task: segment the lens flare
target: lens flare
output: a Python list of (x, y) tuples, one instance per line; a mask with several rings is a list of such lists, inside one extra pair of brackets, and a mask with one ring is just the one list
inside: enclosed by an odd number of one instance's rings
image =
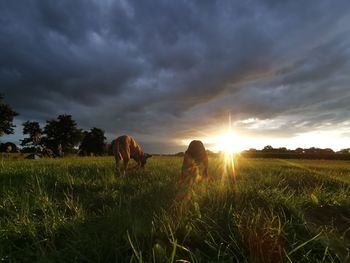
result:
[(229, 153), (225, 152), (223, 158), (223, 175), (222, 179), (224, 180), (228, 179), (229, 180), (233, 179), (234, 181), (236, 177), (235, 168), (236, 159), (238, 155), (237, 153)]
[[(198, 131), (203, 137), (198, 137), (195, 139), (201, 140), (204, 144), (208, 150), (221, 153), (222, 163), (222, 180), (231, 179), (235, 179), (235, 170), (237, 163), (237, 157), (239, 156), (240, 152), (246, 149), (248, 144), (248, 139), (244, 136), (236, 131), (233, 130), (231, 121), (231, 117), (229, 114), (229, 119), (224, 128), (220, 129), (215, 132), (211, 134), (206, 134), (201, 131), (201, 133)], [(191, 141), (191, 139), (184, 139), (179, 142), (183, 145), (188, 145)]]
[(231, 121), (231, 117), (229, 114), (229, 121), (227, 131), (222, 134), (218, 136), (218, 138), (216, 146), (217, 149), (223, 152), (223, 175), (222, 180), (227, 180), (225, 179), (231, 180), (235, 180), (235, 161), (236, 157), (242, 149), (242, 142), (239, 138), (233, 131)]
[(216, 139), (214, 145), (215, 150), (220, 151), (225, 153), (225, 155), (232, 155), (241, 151), (242, 149), (242, 145), (240, 144), (239, 137), (236, 135), (231, 131), (222, 134), (216, 137)]

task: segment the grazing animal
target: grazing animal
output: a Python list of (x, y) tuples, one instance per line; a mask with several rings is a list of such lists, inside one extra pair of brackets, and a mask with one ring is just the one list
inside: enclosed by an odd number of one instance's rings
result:
[(124, 167), (124, 174), (127, 168), (128, 164), (128, 163), (131, 158), (135, 160), (137, 163), (137, 167), (139, 167), (143, 168), (146, 163), (146, 160), (151, 157), (153, 156), (151, 155), (143, 152), (142, 148), (136, 142), (131, 136), (127, 135), (123, 135), (112, 141), (112, 148), (116, 163), (116, 169), (119, 170), (119, 161), (123, 161)]
[(199, 167), (204, 165), (203, 174), (206, 178), (208, 175), (208, 156), (204, 146), (202, 142), (198, 140), (195, 140), (191, 141), (185, 153), (182, 168), (182, 177), (186, 177), (188, 176), (195, 177), (199, 175)]

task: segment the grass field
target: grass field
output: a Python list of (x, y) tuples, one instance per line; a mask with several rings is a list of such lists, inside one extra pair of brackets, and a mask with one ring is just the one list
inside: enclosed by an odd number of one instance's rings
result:
[(0, 261), (9, 262), (224, 262), (350, 262), (350, 161), (334, 161), (268, 160), (236, 158), (235, 163), (235, 178), (225, 176), (222, 159), (209, 159), (211, 181), (195, 183), (193, 190), (177, 186), (182, 159), (175, 157), (154, 157), (149, 160), (144, 171), (129, 171), (125, 176), (115, 175), (113, 157), (28, 160), (2, 160), (0, 168)]

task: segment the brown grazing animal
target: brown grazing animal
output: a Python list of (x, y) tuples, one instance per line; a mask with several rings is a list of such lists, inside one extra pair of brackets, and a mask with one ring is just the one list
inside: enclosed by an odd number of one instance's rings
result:
[(137, 163), (137, 167), (139, 167), (143, 168), (146, 163), (146, 160), (152, 156), (152, 155), (143, 152), (142, 148), (140, 147), (132, 137), (127, 135), (123, 135), (112, 141), (112, 148), (116, 163), (116, 169), (119, 170), (119, 161), (123, 160), (124, 168), (124, 172), (126, 171), (128, 164), (128, 163), (131, 158), (135, 160)]
[(189, 146), (185, 153), (183, 162), (182, 171), (182, 177), (186, 177), (188, 176), (195, 177), (200, 174), (199, 172), (199, 168), (200, 166), (204, 166), (203, 174), (206, 178), (208, 175), (208, 156), (204, 146), (202, 142), (198, 140), (193, 140), (189, 145)]

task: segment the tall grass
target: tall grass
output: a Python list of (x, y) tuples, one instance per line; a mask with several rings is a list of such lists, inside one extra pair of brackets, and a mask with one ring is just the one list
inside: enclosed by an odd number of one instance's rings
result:
[(37, 261), (48, 262), (259, 262), (349, 262), (350, 232), (350, 163), (338, 161), (265, 160), (237, 158), (235, 162), (235, 177), (226, 177), (222, 159), (210, 159), (210, 180), (198, 182), (190, 190), (180, 186), (178, 181), (182, 159), (173, 157), (152, 157), (144, 170), (130, 170), (123, 176), (115, 173), (113, 158), (82, 158), (27, 160), (4, 160), (0, 172), (0, 260), (7, 262), (30, 262)]

